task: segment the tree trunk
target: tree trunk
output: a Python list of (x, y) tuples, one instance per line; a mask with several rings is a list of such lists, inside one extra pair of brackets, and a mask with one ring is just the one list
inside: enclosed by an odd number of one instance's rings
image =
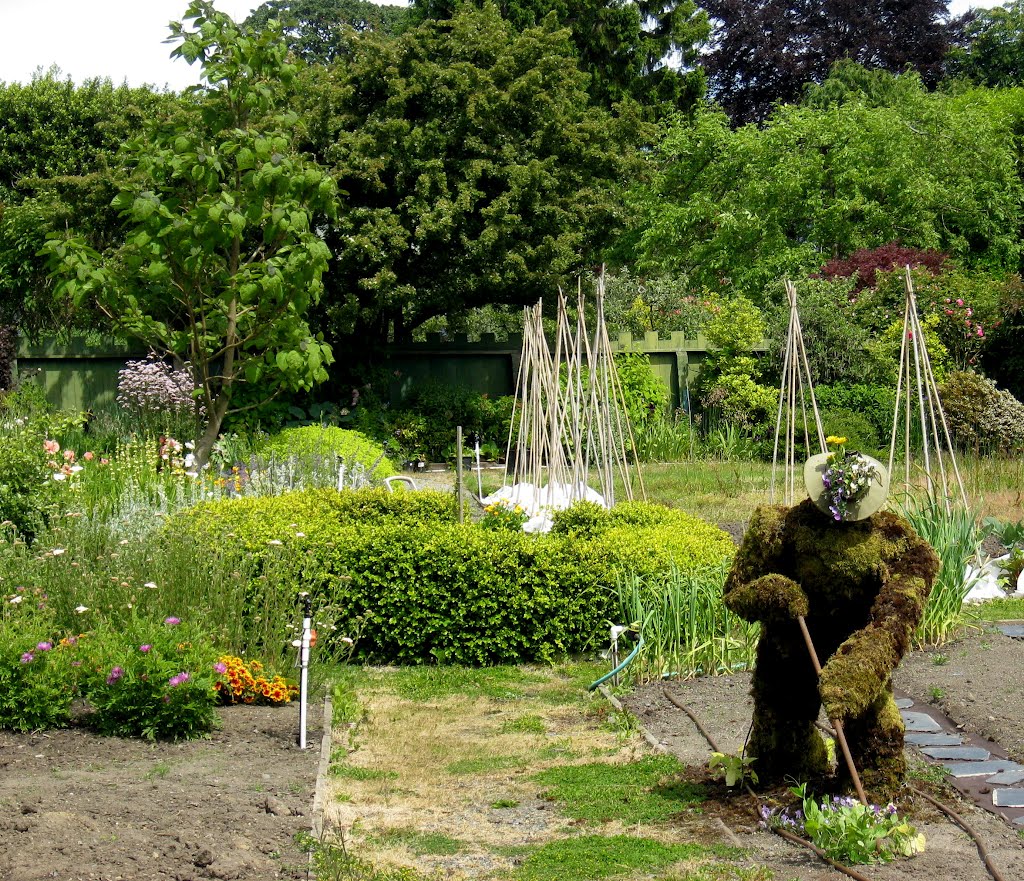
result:
[(214, 402), (209, 412), (209, 418), (202, 435), (197, 442), (195, 451), (196, 469), (202, 469), (208, 464), (211, 450), (219, 435), (221, 427), (229, 406), (230, 396), (226, 390), (222, 390)]

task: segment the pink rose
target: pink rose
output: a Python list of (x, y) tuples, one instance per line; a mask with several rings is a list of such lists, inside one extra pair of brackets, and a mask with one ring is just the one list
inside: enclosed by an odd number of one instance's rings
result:
[(57, 441), (48, 439), (44, 441), (43, 447), (45, 452), (51, 455), (54, 455), (60, 451), (60, 446)]
[(92, 451), (88, 451), (83, 455), (84, 461), (92, 461), (94, 458), (94, 454)]

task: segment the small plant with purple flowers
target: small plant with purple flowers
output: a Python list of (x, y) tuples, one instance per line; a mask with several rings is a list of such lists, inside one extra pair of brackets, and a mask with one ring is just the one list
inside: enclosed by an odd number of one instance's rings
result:
[(151, 356), (143, 360), (127, 362), (125, 368), (118, 373), (117, 401), (126, 412), (138, 420), (151, 434), (168, 434), (195, 437), (197, 423), (203, 418), (203, 408), (194, 395), (195, 382), (191, 371), (187, 365), (177, 368)]
[(103, 624), (94, 635), (94, 662), (82, 692), (92, 711), (88, 718), (90, 725), (103, 734), (150, 739), (189, 739), (209, 733), (216, 721), (217, 651), (206, 634), (171, 615), (161, 622), (144, 619), (132, 620), (128, 627), (115, 629)]
[(789, 790), (801, 800), (801, 807), (791, 815), (788, 811), (774, 811), (763, 805), (760, 810), (763, 824), (769, 828), (783, 828), (797, 834), (803, 833), (832, 859), (847, 864), (859, 864), (889, 862), (899, 856), (908, 857), (924, 851), (925, 837), (898, 815), (896, 807), (891, 803), (884, 807), (863, 804), (849, 797), (826, 797), (819, 803), (807, 793), (807, 783)]

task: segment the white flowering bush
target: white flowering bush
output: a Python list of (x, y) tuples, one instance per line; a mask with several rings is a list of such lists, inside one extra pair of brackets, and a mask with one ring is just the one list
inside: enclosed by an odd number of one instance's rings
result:
[(128, 413), (139, 420), (150, 432), (180, 436), (195, 436), (197, 424), (205, 417), (204, 409), (194, 396), (195, 383), (188, 366), (179, 369), (151, 356), (142, 360), (128, 362), (118, 375), (117, 403)]

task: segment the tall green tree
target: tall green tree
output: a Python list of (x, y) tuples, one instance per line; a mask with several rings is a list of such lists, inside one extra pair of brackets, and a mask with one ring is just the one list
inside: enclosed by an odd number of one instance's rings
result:
[(551, 21), (520, 33), (489, 4), (480, 10), (469, 6), (449, 21), (429, 21), (392, 41), (364, 35), (347, 64), (305, 69), (298, 92), (315, 156), (332, 171), (346, 195), (345, 209), (325, 233), (336, 258), (324, 280), (323, 322), (341, 348), (371, 349), (391, 339), (408, 340), (413, 329), (435, 315), (454, 315), (485, 304), (527, 304), (552, 293), (560, 279), (597, 259), (618, 223), (617, 181), (635, 168), (628, 143), (637, 136), (631, 119), (617, 119), (587, 102), (586, 77), (575, 67), (569, 33)]
[[(928, 92), (914, 73), (898, 78), (904, 81), (866, 96), (839, 81), (822, 92), (832, 97), (810, 106), (783, 106), (761, 127), (751, 124), (733, 130), (726, 115), (709, 109), (697, 114), (693, 123), (671, 127), (651, 160), (656, 172), (650, 183), (635, 188), (631, 201), (635, 223), (627, 239), (644, 268), (687, 273), (696, 287), (738, 288), (760, 303), (765, 285), (779, 277), (818, 267), (831, 258), (898, 240), (907, 246), (941, 250), (969, 267), (1003, 272), (1016, 270), (1021, 252), (1022, 189), (1010, 113), (978, 92), (956, 97)], [(885, 94), (893, 100), (879, 104)]]
[(1024, 0), (1014, 0), (988, 9), (974, 10), (963, 26), (963, 34), (959, 45), (952, 49), (947, 60), (947, 68), (950, 76), (967, 78), (978, 84), (993, 87), (1017, 86), (1024, 83)]
[(407, 6), (379, 4), (366, 0), (268, 0), (252, 12), (245, 24), (258, 28), (265, 28), (271, 20), (278, 20), (284, 28), (284, 37), (291, 51), (308, 63), (329, 64), (348, 53), (353, 34), (371, 32), (387, 36), (396, 36), (409, 26), (411, 10)]
[(114, 202), (125, 222), (124, 243), (102, 256), (78, 238), (55, 238), (48, 244), (62, 288), (72, 296), (94, 302), (118, 330), (142, 340), (159, 353), (189, 362), (208, 423), (197, 445), (197, 459), (204, 462), (241, 389), (257, 388), (272, 396), (283, 389), (306, 389), (325, 378), (332, 350), (310, 332), (304, 315), (318, 297), (330, 250), (312, 227), (311, 216), (333, 217), (336, 195), (334, 180), (295, 149), (297, 116), (286, 108), (296, 67), (286, 59), (287, 48), (273, 28), (258, 32), (240, 27), (205, 0), (194, 0), (181, 23), (172, 24), (173, 54), (202, 65), (206, 85), (192, 88), (193, 109), (150, 128), (144, 136), (129, 143), (120, 158), (132, 174)]
[[(699, 48), (710, 33), (707, 16), (693, 0), (500, 0), (498, 7), (503, 17), (520, 30), (540, 25), (548, 15), (554, 15), (559, 24), (570, 29), (580, 69), (590, 75), (589, 91), (593, 100), (607, 108), (624, 99), (634, 99), (657, 117), (671, 111), (688, 110), (702, 97), (705, 86), (703, 73), (697, 65)], [(478, 4), (482, 0), (414, 0), (413, 15), (416, 20), (448, 19), (464, 6)]]
[(72, 318), (67, 304), (54, 298), (45, 259), (36, 256), (49, 234), (67, 227), (79, 231), (95, 247), (104, 248), (116, 237), (119, 224), (109, 202), (117, 192), (115, 156), (122, 143), (142, 131), (145, 121), (168, 113), (177, 103), (177, 96), (142, 88), (116, 87), (108, 80), (88, 80), (78, 86), (54, 69), (34, 77), (29, 84), (0, 83), (0, 194), (0, 324), (13, 325), (30, 337), (84, 320), (82, 313)]

